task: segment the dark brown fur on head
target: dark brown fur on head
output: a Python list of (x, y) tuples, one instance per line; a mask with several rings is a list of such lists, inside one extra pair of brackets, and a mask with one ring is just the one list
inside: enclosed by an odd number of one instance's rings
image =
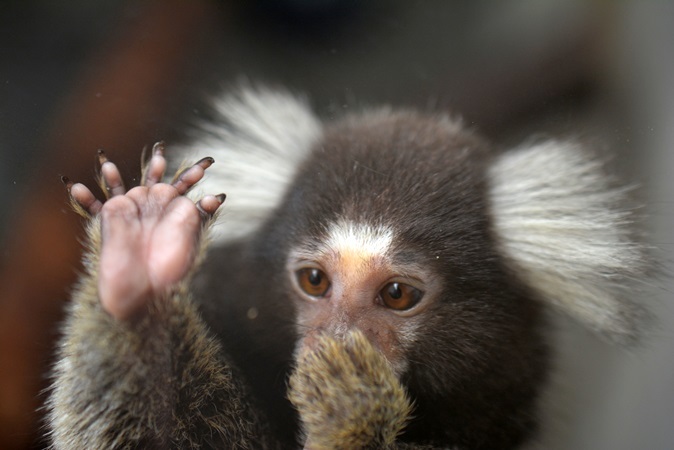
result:
[(402, 436), (403, 441), (461, 444), (469, 448), (509, 448), (523, 441), (535, 428), (535, 400), (545, 378), (547, 350), (539, 329), (542, 320), (541, 307), (515, 279), (509, 277), (495, 248), (489, 217), (485, 168), (492, 157), (487, 143), (448, 120), (404, 112), (395, 114), (381, 113), (348, 119), (329, 128), (311, 156), (304, 164), (281, 215), (293, 220), (288, 226), (300, 240), (311, 234), (320, 242), (327, 222), (342, 216), (354, 221), (376, 224), (392, 224), (397, 231), (394, 257), (409, 259), (432, 268), (442, 279), (442, 298), (423, 313), (424, 326), (416, 330), (415, 343), (403, 351), (409, 367), (402, 377), (416, 405), (415, 418)]

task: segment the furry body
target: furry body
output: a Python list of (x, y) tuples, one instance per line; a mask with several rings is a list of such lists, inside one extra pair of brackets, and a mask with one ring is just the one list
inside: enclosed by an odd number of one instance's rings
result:
[[(373, 448), (418, 446), (465, 449), (516, 448), (528, 440), (537, 429), (537, 398), (547, 379), (549, 355), (544, 319), (547, 306), (567, 312), (596, 330), (623, 341), (638, 334), (638, 309), (618, 294), (647, 269), (645, 250), (629, 234), (629, 213), (622, 208), (624, 192), (610, 187), (598, 161), (575, 146), (551, 142), (504, 154), (454, 120), (407, 111), (375, 110), (323, 125), (302, 102), (284, 93), (246, 90), (215, 104), (221, 118), (198, 129), (189, 150), (212, 155), (218, 163), (200, 188), (205, 191), (225, 190), (230, 200), (212, 233), (214, 241), (203, 265), (151, 308), (151, 321), (120, 326), (98, 306), (95, 284), (99, 243), (95, 219), (90, 225), (90, 249), (86, 273), (76, 291), (61, 351), (51, 403), (52, 433), (59, 448), (159, 446), (182, 448), (190, 447), (293, 448), (305, 437), (310, 448)], [(361, 302), (370, 278), (392, 271), (418, 281), (426, 293), (418, 307), (399, 313)], [(297, 293), (288, 268), (309, 258), (333, 276), (333, 302), (304, 301)], [(85, 338), (92, 333), (105, 337), (112, 345)], [(83, 420), (95, 408), (98, 421)], [(355, 422), (348, 414), (363, 407)]]

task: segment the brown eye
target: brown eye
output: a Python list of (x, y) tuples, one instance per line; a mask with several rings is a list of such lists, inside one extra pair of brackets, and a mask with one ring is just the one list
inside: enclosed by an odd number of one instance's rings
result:
[(411, 286), (401, 283), (393, 282), (388, 284), (380, 291), (379, 295), (385, 306), (400, 311), (409, 309), (416, 305), (420, 301), (423, 296), (423, 292)]
[(325, 295), (330, 287), (330, 283), (328, 278), (324, 272), (319, 269), (313, 268), (305, 268), (297, 271), (296, 274), (299, 286), (308, 295), (316, 297), (321, 297)]

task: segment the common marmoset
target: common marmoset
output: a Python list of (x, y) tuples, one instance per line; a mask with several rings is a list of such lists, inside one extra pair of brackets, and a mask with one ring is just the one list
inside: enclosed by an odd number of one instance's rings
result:
[[(624, 190), (605, 176), (601, 160), (574, 143), (545, 141), (503, 151), (447, 116), (380, 108), (322, 123), (300, 99), (283, 92), (247, 88), (216, 101), (216, 119), (200, 126), (187, 148), (170, 152), (182, 158), (192, 151), (211, 156), (178, 173), (172, 182), (162, 183), (167, 164), (160, 144), (143, 170), (142, 186), (126, 191), (116, 166), (101, 154), (101, 181), (109, 199), (103, 204), (83, 185), (67, 182), (73, 205), (89, 219), (84, 273), (75, 289), (59, 352), (49, 406), (51, 436), (56, 448), (304, 448), (319, 449), (401, 448), (506, 449), (519, 447), (537, 432), (537, 400), (548, 378), (550, 351), (547, 339), (546, 310), (561, 311), (617, 341), (631, 341), (637, 334), (641, 309), (624, 295), (630, 280), (642, 276), (649, 264), (643, 247), (633, 236)], [(200, 190), (225, 195), (184, 196), (208, 171)]]

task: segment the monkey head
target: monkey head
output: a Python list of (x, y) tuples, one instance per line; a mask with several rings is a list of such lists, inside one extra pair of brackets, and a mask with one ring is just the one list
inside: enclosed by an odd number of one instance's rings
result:
[[(597, 272), (606, 268), (604, 256), (579, 253), (587, 241), (604, 250), (625, 238), (601, 211), (616, 198), (600, 176), (587, 171), (596, 167), (572, 145), (549, 143), (504, 153), (494, 150), (487, 142), (450, 119), (387, 111), (349, 118), (325, 128), (322, 137), (302, 165), (286, 199), (282, 223), (292, 237), (287, 251), (285, 271), (296, 310), (297, 351), (311, 350), (317, 336), (325, 334), (339, 339), (352, 330), (360, 330), (381, 353), (414, 397), (424, 436), (447, 433), (446, 422), (481, 424), (484, 432), (508, 435), (516, 442), (520, 430), (533, 427), (537, 396), (546, 379), (549, 359), (544, 305), (552, 305), (619, 339), (631, 333), (632, 310), (618, 300), (597, 292), (611, 292), (610, 280)], [(438, 429), (433, 431), (428, 416), (438, 417)], [(599, 302), (596, 315), (585, 312)], [(414, 422), (406, 433), (415, 434)], [(599, 234), (592, 226), (604, 227)]]
[(613, 340), (631, 342), (639, 332), (640, 308), (625, 295), (629, 280), (641, 278), (649, 265), (645, 250), (631, 232), (632, 213), (626, 206), (626, 191), (613, 185), (600, 158), (575, 143), (552, 141), (532, 142), (515, 149), (499, 149), (448, 116), (382, 109), (349, 115), (338, 121), (321, 123), (301, 101), (285, 94), (246, 91), (219, 104), (221, 112), (238, 132), (215, 130), (213, 147), (221, 140), (249, 138), (226, 158), (220, 178), (237, 180), (225, 189), (231, 199), (225, 242), (247, 234), (256, 245), (260, 268), (265, 267), (265, 290), (292, 305), (296, 353), (312, 350), (323, 334), (340, 340), (352, 331), (361, 332), (386, 360), (415, 403), (414, 416), (402, 438), (411, 442), (455, 442), (471, 448), (513, 447), (535, 428), (537, 398), (547, 379), (550, 357), (548, 311), (562, 312)]

